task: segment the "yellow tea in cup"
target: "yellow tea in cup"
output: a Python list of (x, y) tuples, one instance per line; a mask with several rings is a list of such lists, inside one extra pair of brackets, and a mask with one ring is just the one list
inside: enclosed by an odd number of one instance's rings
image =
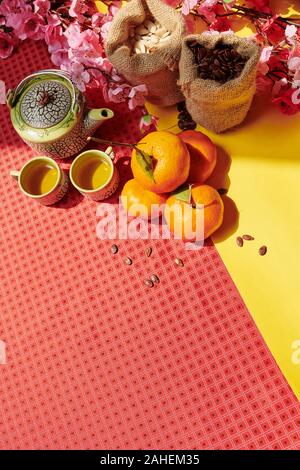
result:
[(89, 198), (95, 201), (99, 201), (110, 197), (117, 189), (119, 182), (119, 174), (117, 169), (113, 162), (114, 154), (111, 147), (108, 147), (105, 152), (95, 149), (87, 150), (76, 157), (73, 161), (70, 168), (69, 175), (71, 182), (80, 193)]
[(79, 165), (74, 172), (74, 178), (77, 183), (82, 189), (87, 190), (94, 190), (101, 187), (107, 183), (110, 178), (112, 173), (112, 169), (108, 162), (98, 156), (94, 156), (84, 160), (79, 168)]
[(52, 190), (56, 185), (58, 181), (59, 175), (57, 168), (49, 161), (41, 159), (35, 159), (26, 167), (26, 171), (22, 173), (20, 182), (22, 187), (26, 193), (33, 195), (42, 195), (46, 194)]

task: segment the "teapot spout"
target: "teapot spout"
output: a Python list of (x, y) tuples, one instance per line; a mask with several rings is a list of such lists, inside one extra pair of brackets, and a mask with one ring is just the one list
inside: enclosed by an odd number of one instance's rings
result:
[(86, 114), (84, 118), (83, 124), (87, 134), (87, 136), (91, 136), (97, 129), (101, 124), (107, 120), (112, 118), (114, 115), (113, 111), (107, 108), (97, 108), (99, 109), (95, 109), (87, 110)]

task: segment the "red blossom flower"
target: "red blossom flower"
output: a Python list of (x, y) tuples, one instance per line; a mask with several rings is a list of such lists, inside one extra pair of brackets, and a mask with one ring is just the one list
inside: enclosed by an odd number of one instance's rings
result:
[(8, 34), (1, 30), (0, 31), (0, 59), (4, 59), (9, 57), (13, 51), (15, 44), (16, 46), (16, 41), (14, 37), (12, 35)]
[(300, 108), (299, 109), (299, 105), (293, 103), (292, 98), (292, 96), (295, 92), (295, 90), (291, 88), (285, 88), (281, 89), (280, 94), (272, 99), (272, 103), (276, 105), (283, 113), (288, 115), (292, 115), (298, 112)]
[(231, 30), (231, 26), (229, 20), (225, 17), (217, 17), (211, 24), (209, 27), (209, 30), (215, 30), (221, 32)]
[[(274, 45), (277, 44), (285, 38), (285, 28), (278, 22), (277, 17), (277, 16), (273, 16), (273, 17), (265, 21), (265, 22), (261, 28), (261, 32), (265, 34), (270, 43)], [(258, 36), (260, 36), (259, 33)]]

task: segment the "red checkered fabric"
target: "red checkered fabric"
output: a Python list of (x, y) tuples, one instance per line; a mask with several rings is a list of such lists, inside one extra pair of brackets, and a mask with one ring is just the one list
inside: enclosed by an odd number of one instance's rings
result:
[[(42, 207), (23, 195), (9, 175), (9, 169), (18, 168), (33, 154), (21, 141), (11, 126), (8, 110), (4, 106), (0, 108), (1, 134), (1, 188), (0, 223), (1, 245), (0, 267), (1, 285), (0, 316), (0, 339), (6, 343), (7, 363), (0, 365), (0, 449), (258, 449), (300, 449), (300, 406), (275, 363), (214, 246), (209, 243), (200, 251), (186, 251), (180, 241), (117, 241), (120, 250), (114, 257), (110, 252), (111, 241), (101, 241), (96, 237), (97, 204), (84, 198), (74, 189), (55, 207)], [(30, 72), (51, 66), (44, 45), (28, 42), (11, 58), (0, 63), (0, 76), (11, 88)], [(120, 105), (116, 110), (116, 117), (101, 128), (97, 135), (126, 141), (139, 139), (137, 128), (139, 116)], [(124, 178), (130, 173), (125, 150), (118, 150), (119, 166)], [(159, 276), (161, 283), (150, 290), (142, 283), (153, 272)], [(143, 251), (151, 243), (153, 255), (147, 259)], [(173, 261), (178, 256), (184, 260), (184, 267), (178, 267)], [(130, 256), (134, 263), (128, 267), (124, 262), (125, 256)], [(91, 97), (94, 102), (102, 101), (100, 92)]]

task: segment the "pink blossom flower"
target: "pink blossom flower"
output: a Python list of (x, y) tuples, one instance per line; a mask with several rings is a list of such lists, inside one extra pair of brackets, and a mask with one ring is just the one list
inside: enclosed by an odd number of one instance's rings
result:
[(106, 41), (111, 24), (111, 21), (108, 21), (104, 23), (103, 24), (101, 27), (101, 37), (104, 42)]
[(34, 12), (44, 17), (48, 15), (51, 5), (49, 0), (34, 0)]
[(119, 84), (111, 83), (108, 89), (108, 100), (115, 103), (120, 103), (125, 101), (129, 98), (128, 97), (130, 91), (130, 87), (128, 84), (122, 83), (124, 84)]
[(107, 14), (103, 16), (101, 30), (101, 36), (103, 41), (105, 42), (111, 25), (111, 23), (114, 17), (118, 11), (120, 7), (117, 3), (116, 1), (115, 4), (110, 5)]
[(265, 63), (263, 62), (268, 62), (271, 56), (273, 50), (273, 46), (267, 46), (262, 49), (260, 58), (260, 62)]
[(51, 55), (51, 59), (54, 64), (59, 67), (63, 66), (61, 65), (66, 65), (70, 62), (69, 58), (68, 49), (68, 45), (67, 40), (64, 35), (61, 35), (57, 34), (56, 38), (48, 44), (48, 50)]
[(68, 43), (70, 46), (70, 41), (73, 45), (75, 40), (78, 47), (68, 47), (68, 56), (71, 63), (74, 62), (82, 63), (83, 65), (91, 67), (97, 67), (102, 64), (103, 47), (99, 40), (99, 35), (94, 31), (89, 29), (80, 33), (80, 35), (76, 38), (73, 37), (68, 39)]
[(285, 36), (288, 42), (292, 44), (297, 40), (297, 27), (294, 25), (287, 25), (285, 29)]
[(84, 14), (88, 12), (88, 6), (86, 5), (84, 0), (72, 0), (69, 10), (69, 15), (74, 18), (77, 18), (80, 23), (83, 23), (85, 20)]
[(184, 15), (188, 15), (191, 10), (197, 5), (198, 1), (199, 0), (183, 0), (183, 2), (181, 10)]
[(267, 46), (262, 49), (260, 59), (258, 66), (258, 70), (262, 75), (266, 75), (268, 73), (269, 69), (269, 67), (267, 63), (270, 59), (273, 50), (273, 46)]
[(156, 129), (158, 122), (158, 118), (150, 114), (144, 114), (141, 118), (139, 124), (140, 129), (143, 133), (148, 131), (152, 129)]
[(90, 80), (90, 74), (84, 69), (83, 65), (79, 63), (74, 62), (62, 67), (61, 68), (61, 69), (66, 71), (71, 75), (72, 79), (80, 91), (85, 91), (86, 89), (86, 84), (88, 84)]
[(99, 33), (102, 24), (103, 18), (104, 15), (102, 13), (98, 12), (93, 15), (92, 14), (91, 22), (92, 28), (95, 30), (99, 30)]
[(292, 72), (293, 76), (293, 80), (296, 81), (300, 80), (300, 57), (295, 55), (290, 58), (287, 63), (288, 67), (288, 69)]
[(45, 41), (48, 45), (59, 42), (61, 43), (62, 41), (63, 32), (60, 20), (57, 14), (52, 14), (47, 16), (47, 23), (44, 28)]
[(80, 46), (81, 46), (83, 40), (80, 25), (77, 23), (73, 23), (69, 25), (64, 34), (66, 37), (68, 41), (68, 45), (72, 48), (76, 48)]
[(216, 11), (217, 1), (219, 0), (205, 0), (204, 2), (200, 4), (197, 8), (197, 12), (201, 15), (205, 17), (209, 22), (213, 22), (216, 18)]
[(16, 18), (14, 23), (7, 22), (7, 25), (14, 28), (14, 32), (19, 39), (24, 40), (28, 38), (36, 40), (44, 38), (44, 28), (45, 24), (44, 20), (40, 15), (30, 12), (26, 12), (21, 14)]
[(6, 102), (6, 89), (5, 82), (2, 80), (0, 80), (0, 104), (5, 104)]
[(147, 96), (147, 89), (146, 85), (141, 84), (143, 85), (139, 85), (132, 87), (128, 96), (129, 97), (128, 106), (130, 110), (134, 110), (136, 107), (144, 105), (145, 99), (146, 94)]
[(26, 4), (25, 0), (3, 0), (0, 4), (0, 13), (1, 23), (4, 24), (8, 27), (15, 29), (21, 25), (23, 16), (27, 13), (32, 14), (31, 8), (29, 4)]
[(0, 59), (5, 59), (9, 57), (12, 53), (16, 42), (12, 35), (9, 34), (4, 32), (5, 31), (0, 30)]
[(29, 4), (27, 4), (25, 0), (2, 0), (2, 2), (0, 2), (0, 16), (4, 16), (4, 17), (8, 18), (12, 15), (19, 14), (22, 12), (32, 12), (31, 8)]

